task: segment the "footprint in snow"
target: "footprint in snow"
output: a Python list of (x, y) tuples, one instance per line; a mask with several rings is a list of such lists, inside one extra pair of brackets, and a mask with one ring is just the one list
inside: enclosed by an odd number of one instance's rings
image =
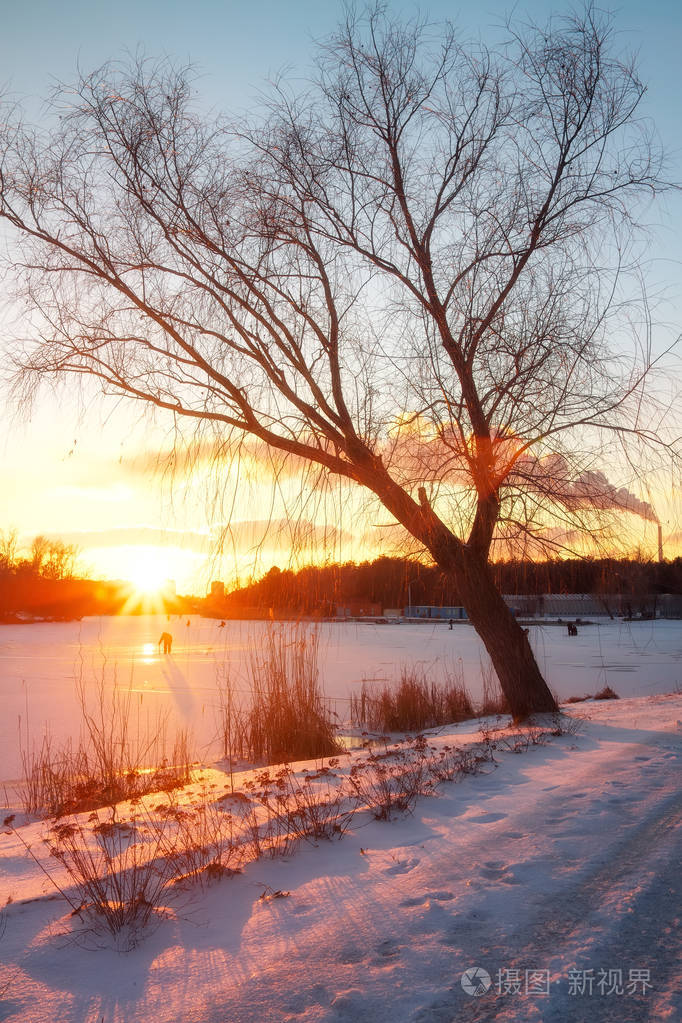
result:
[(292, 913), (295, 915), (305, 915), (311, 912), (316, 908), (313, 904), (309, 903), (297, 903), (292, 909)]
[(375, 951), (376, 954), (383, 959), (387, 959), (392, 958), (400, 953), (401, 947), (397, 942), (392, 939), (385, 939), (376, 946)]
[(470, 817), (469, 820), (473, 823), (478, 823), (483, 824), (496, 822), (505, 819), (508, 815), (504, 813), (487, 812), (474, 817)]
[(365, 956), (365, 951), (356, 946), (349, 945), (345, 947), (340, 951), (339, 960), (342, 964), (355, 964), (361, 962)]
[(336, 995), (332, 1001), (330, 1006), (332, 1013), (331, 1018), (337, 1020), (356, 1020), (368, 1017), (362, 1015), (367, 1006), (367, 1001), (366, 992), (356, 988), (353, 988)]
[(419, 858), (414, 857), (402, 860), (400, 860), (389, 866), (384, 871), (385, 875), (393, 876), (406, 873), (410, 871), (420, 863)]
[(480, 875), (489, 881), (497, 881), (504, 884), (516, 884), (520, 883), (508, 866), (499, 861), (488, 861), (481, 866)]
[(416, 896), (404, 900), (399, 903), (399, 908), (412, 908), (424, 905), (426, 901), (425, 897), (421, 896)]
[(419, 906), (427, 906), (431, 902), (441, 902), (450, 901), (456, 898), (455, 893), (447, 891), (426, 892), (421, 896), (405, 899), (399, 904), (400, 908), (413, 908)]

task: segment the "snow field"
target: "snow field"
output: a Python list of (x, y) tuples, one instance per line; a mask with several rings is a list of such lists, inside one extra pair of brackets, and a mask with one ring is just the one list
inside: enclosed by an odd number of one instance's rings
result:
[[(682, 1014), (679, 962), (680, 774), (682, 696), (673, 695), (577, 705), (569, 713), (582, 718), (581, 732), (552, 738), (515, 756), (499, 746), (485, 772), (439, 788), (416, 802), (411, 812), (383, 822), (361, 812), (343, 839), (302, 844), (287, 858), (254, 860), (237, 876), (181, 891), (133, 949), (121, 954), (114, 940), (73, 917), (12, 833), (0, 835), (0, 890), (14, 899), (5, 909), (6, 931), (0, 942), (0, 1017), (14, 1022), (133, 1023), (147, 1019), (209, 1023), (348, 1021), (538, 1020), (677, 1020)], [(429, 744), (466, 746), (481, 740), (474, 724), (441, 731)], [(480, 998), (466, 993), (460, 980), (471, 967), (487, 971), (492, 983)], [(26, 841), (37, 849), (46, 824), (17, 821)], [(610, 993), (600, 971), (623, 975)], [(216, 771), (214, 784), (228, 784)]]

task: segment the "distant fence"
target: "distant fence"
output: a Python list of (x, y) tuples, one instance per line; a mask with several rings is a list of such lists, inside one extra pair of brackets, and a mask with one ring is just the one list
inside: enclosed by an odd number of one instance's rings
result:
[[(583, 617), (636, 618), (641, 617), (671, 619), (682, 619), (682, 595), (668, 594), (648, 594), (640, 595), (610, 594), (598, 595), (573, 593), (568, 594), (520, 595), (504, 595), (504, 600), (517, 617), (555, 617), (572, 618)], [(460, 606), (409, 605), (402, 610), (405, 618), (428, 620), (449, 620), (462, 621), (468, 618), (465, 608)]]
[(411, 618), (427, 619), (466, 620), (468, 616), (464, 607), (458, 606), (440, 606), (418, 605), (409, 605), (404, 610), (404, 617)]
[(570, 618), (590, 616), (595, 617), (647, 617), (678, 618), (682, 617), (682, 596), (653, 594), (628, 595), (624, 594), (571, 594), (520, 595), (504, 595), (505, 601), (517, 616), (541, 617), (545, 616)]

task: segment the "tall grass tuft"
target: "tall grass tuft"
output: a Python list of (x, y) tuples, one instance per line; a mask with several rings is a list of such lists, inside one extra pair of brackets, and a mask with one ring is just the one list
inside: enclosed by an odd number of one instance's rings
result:
[(155, 791), (165, 790), (186, 784), (191, 780), (192, 762), (189, 733), (183, 729), (177, 730), (171, 744), (167, 740), (167, 718), (161, 717), (140, 726), (139, 718), (133, 719), (132, 689), (120, 689), (116, 684), (107, 692), (103, 678), (99, 680), (93, 700), (88, 700), (82, 676), (76, 683), (81, 721), (81, 732), (77, 742), (69, 741), (56, 748), (49, 732), (44, 735), (40, 746), (21, 751), (23, 780), (21, 795), (24, 812), (46, 816), (59, 816), (114, 804)]
[(343, 751), (336, 737), (336, 727), (320, 690), (318, 672), (319, 635), (317, 629), (298, 624), (283, 626), (271, 625), (267, 633), (262, 653), (252, 652), (248, 667), (248, 677), (252, 694), (252, 700), (239, 729), (241, 752), (248, 759), (268, 764), (333, 756)]
[(217, 679), (217, 692), (216, 723), (222, 758), (229, 764), (230, 787), (234, 791), (234, 760), (248, 759), (249, 750), (248, 735), (248, 715), (238, 698), (230, 669), (226, 664), (219, 672)]
[(474, 708), (462, 678), (453, 672), (448, 673), (442, 681), (429, 681), (423, 667), (403, 666), (397, 686), (386, 683), (380, 687), (370, 687), (364, 682), (360, 692), (351, 696), (351, 720), (354, 725), (367, 727), (375, 731), (388, 732), (420, 731), (426, 728), (449, 724), (474, 717)]
[(501, 716), (510, 713), (509, 704), (501, 689), (500, 685), (491, 662), (481, 660), (480, 667), (482, 682), (482, 700), (477, 709), (478, 716)]

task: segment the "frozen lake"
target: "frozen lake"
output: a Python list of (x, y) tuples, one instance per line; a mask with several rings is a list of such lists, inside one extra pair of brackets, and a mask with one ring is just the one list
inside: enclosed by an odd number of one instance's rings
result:
[[(0, 626), (0, 781), (17, 778), (20, 770), (20, 738), (38, 741), (47, 727), (57, 742), (79, 732), (79, 717), (74, 680), (80, 676), (92, 691), (103, 677), (107, 686), (132, 687), (140, 721), (156, 721), (159, 712), (169, 712), (171, 729), (175, 723), (191, 726), (201, 757), (215, 757), (217, 679), (226, 665), (238, 690), (246, 687), (246, 667), (251, 651), (262, 649), (266, 622), (227, 622), (223, 629), (217, 621), (198, 617), (180, 618), (121, 616), (85, 619), (81, 622)], [(578, 637), (568, 637), (564, 627), (548, 624), (530, 627), (530, 639), (546, 678), (560, 699), (593, 692), (607, 684), (623, 697), (668, 692), (682, 684), (682, 622), (668, 621), (624, 623), (605, 621), (580, 628)], [(484, 651), (472, 627), (462, 623), (449, 630), (446, 622), (404, 624), (324, 623), (320, 625), (320, 677), (324, 693), (332, 699), (341, 722), (348, 718), (349, 697), (365, 680), (398, 678), (402, 665), (420, 663), (439, 678), (443, 668), (461, 670), (474, 699), (480, 695)], [(174, 642), (171, 656), (159, 655), (157, 642), (162, 631), (171, 631)]]

